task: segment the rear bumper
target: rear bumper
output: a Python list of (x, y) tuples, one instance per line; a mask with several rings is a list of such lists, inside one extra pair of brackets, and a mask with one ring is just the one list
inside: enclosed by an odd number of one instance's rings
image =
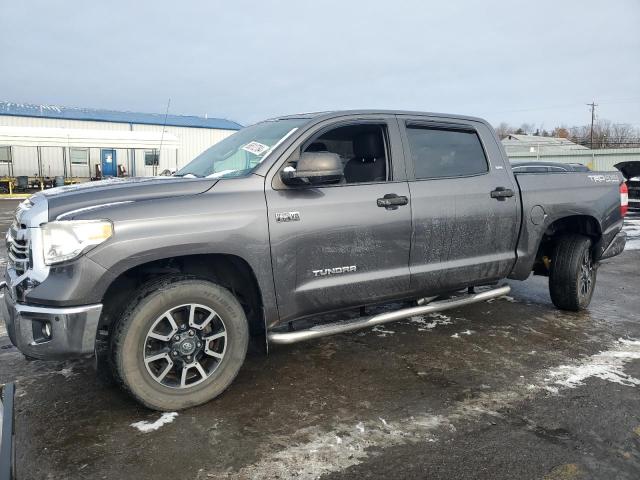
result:
[(15, 385), (11, 383), (0, 387), (0, 480), (13, 480), (15, 473), (14, 428), (14, 399)]
[(598, 260), (603, 260), (620, 254), (624, 250), (626, 243), (626, 232), (620, 230), (616, 235), (609, 245), (604, 251)]
[(36, 306), (15, 302), (11, 295), (11, 291), (1, 281), (0, 286), (0, 314), (4, 320), (11, 342), (23, 353), (28, 356), (41, 359), (62, 359), (90, 355), (94, 353), (97, 330), (102, 308), (101, 304), (73, 307), (56, 308)]

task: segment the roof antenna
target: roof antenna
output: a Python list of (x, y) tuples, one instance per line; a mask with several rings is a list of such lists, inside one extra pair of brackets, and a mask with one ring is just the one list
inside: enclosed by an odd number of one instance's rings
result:
[(153, 166), (156, 167), (156, 171), (159, 164), (160, 158), (163, 141), (164, 134), (167, 122), (168, 113), (171, 100), (169, 96), (168, 100), (165, 113), (163, 125), (161, 135), (160, 145), (159, 147), (157, 159), (157, 164)]

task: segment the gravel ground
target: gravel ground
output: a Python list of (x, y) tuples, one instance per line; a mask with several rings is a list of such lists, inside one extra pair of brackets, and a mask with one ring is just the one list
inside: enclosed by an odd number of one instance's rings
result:
[[(0, 332), (0, 382), (17, 381), (17, 446), (19, 479), (154, 479), (345, 478), (640, 479), (640, 281), (640, 251), (629, 250), (601, 267), (591, 309), (579, 314), (556, 311), (550, 302), (545, 278), (533, 277), (524, 282), (512, 282), (511, 297), (299, 345), (274, 348), (268, 356), (253, 352), (230, 390), (209, 404), (176, 414), (161, 414), (142, 409), (113, 385), (97, 379), (92, 361), (54, 362), (27, 361)], [(5, 230), (14, 202), (0, 202), (0, 228)], [(640, 218), (636, 213), (629, 224), (630, 233), (640, 235), (633, 224)]]

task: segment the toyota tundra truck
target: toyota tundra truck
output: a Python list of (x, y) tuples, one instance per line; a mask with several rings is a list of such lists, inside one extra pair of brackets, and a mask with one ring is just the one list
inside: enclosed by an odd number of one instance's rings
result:
[[(20, 204), (6, 238), (8, 256), (1, 308), (10, 339), (28, 358), (53, 359), (96, 355), (128, 393), (147, 407), (163, 411), (183, 409), (209, 401), (228, 388), (244, 362), (250, 336), (265, 336), (268, 345), (289, 344), (497, 298), (510, 292), (503, 279), (525, 280), (532, 274), (548, 276), (551, 302), (562, 310), (586, 309), (593, 295), (599, 264), (624, 250), (623, 218), (627, 207), (626, 186), (618, 172), (513, 170), (492, 127), (481, 118), (414, 112), (365, 110), (293, 115), (268, 120), (243, 129), (214, 145), (170, 177), (113, 179), (55, 188), (35, 194)], [(309, 321), (331, 311), (332, 323)], [(370, 306), (383, 305), (382, 313), (367, 315)]]

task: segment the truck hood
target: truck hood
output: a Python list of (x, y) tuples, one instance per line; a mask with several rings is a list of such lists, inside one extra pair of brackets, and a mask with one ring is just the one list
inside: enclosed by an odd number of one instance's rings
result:
[(49, 207), (49, 221), (53, 220), (61, 215), (75, 210), (120, 202), (146, 200), (199, 194), (209, 190), (219, 180), (208, 178), (146, 177), (116, 178), (54, 188), (37, 193), (33, 197), (33, 201), (37, 203), (37, 197), (45, 197)]
[(640, 177), (640, 161), (629, 161), (625, 162), (621, 162), (614, 165), (615, 169), (616, 168), (622, 173), (626, 180), (636, 177)]

